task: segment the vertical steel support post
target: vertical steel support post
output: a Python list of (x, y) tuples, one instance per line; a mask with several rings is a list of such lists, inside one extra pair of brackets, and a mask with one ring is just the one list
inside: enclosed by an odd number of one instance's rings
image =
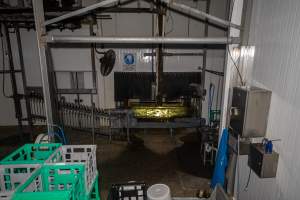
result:
[[(163, 66), (164, 62), (163, 53), (163, 45), (161, 44), (159, 44), (157, 50), (157, 54), (156, 59), (157, 57), (156, 70), (156, 102), (159, 106), (160, 105), (162, 104), (163, 90), (164, 86), (163, 85)], [(158, 11), (158, 33), (159, 37), (160, 37), (164, 35), (163, 31), (164, 27), (164, 20), (163, 11), (163, 7), (160, 2), (157, 3)]]
[(41, 0), (32, 0), (35, 23), (36, 32), (38, 48), (39, 52), (39, 58), (41, 74), (42, 79), (43, 91), (44, 102), (46, 117), (47, 129), (50, 140), (54, 140), (53, 133), (53, 114), (54, 106), (55, 102), (52, 102), (54, 96), (53, 91), (52, 92), (49, 85), (50, 83), (50, 79), (48, 67), (47, 62), (47, 52), (45, 51), (50, 51), (47, 46), (46, 39), (45, 41), (46, 32), (44, 12), (43, 1)]
[[(92, 73), (93, 89), (96, 89), (97, 87), (96, 71), (95, 54), (95, 44), (91, 44), (91, 59)], [(89, 26), (90, 32), (90, 36), (95, 36), (94, 29), (93, 31), (93, 27), (95, 20), (95, 18), (93, 17), (91, 17)]]
[(25, 103), (27, 115), (27, 119), (30, 130), (30, 139), (32, 139), (33, 129), (33, 122), (32, 118), (31, 111), (30, 101), (28, 97), (27, 82), (25, 70), (25, 66), (24, 62), (22, 46), (21, 39), (20, 31), (18, 26), (16, 25), (15, 29), (16, 29), (15, 33), (16, 33), (17, 42), (19, 59), (22, 76), (22, 80), (24, 93)]
[[(96, 72), (95, 55), (95, 44), (91, 44), (91, 57), (92, 73), (93, 89), (95, 89), (97, 88), (96, 81)], [(93, 95), (91, 92), (91, 105), (92, 113), (91, 111), (92, 117), (92, 125), (91, 129), (92, 133), (92, 143), (95, 144), (95, 111), (95, 104), (93, 99)], [(95, 36), (93, 28), (94, 23), (94, 19), (95, 18), (91, 17), (89, 26), (90, 32), (90, 36)]]
[[(200, 117), (203, 117), (203, 105), (202, 105), (205, 98), (204, 99), (205, 93), (205, 80), (206, 76), (207, 58), (207, 49), (205, 44), (203, 49), (202, 64), (202, 68), (200, 89), (201, 93), (200, 101), (199, 110)], [(204, 36), (205, 38), (208, 37), (208, 19), (206, 19), (205, 22), (204, 32)], [(210, 7), (210, 0), (206, 0), (206, 13), (209, 13)], [(209, 110), (208, 111), (209, 113)]]
[(129, 117), (130, 113), (128, 109), (126, 112), (126, 126), (127, 126), (126, 130), (127, 142), (130, 143), (131, 142), (130, 139), (130, 115)]
[(92, 124), (91, 122), (92, 126), (91, 128), (92, 136), (92, 144), (95, 144), (95, 104), (93, 100), (93, 94), (91, 94), (91, 112), (92, 118), (91, 116)]
[(8, 53), (10, 77), (11, 79), (12, 93), (13, 91), (12, 97), (14, 101), (15, 111), (16, 116), (18, 123), (18, 133), (19, 133), (22, 140), (23, 140), (23, 133), (22, 114), (22, 109), (20, 99), (21, 97), (18, 92), (17, 83), (15, 74), (15, 70), (14, 65), (12, 52), (11, 45), (9, 30), (7, 24), (4, 24), (4, 28), (6, 41), (7, 49)]

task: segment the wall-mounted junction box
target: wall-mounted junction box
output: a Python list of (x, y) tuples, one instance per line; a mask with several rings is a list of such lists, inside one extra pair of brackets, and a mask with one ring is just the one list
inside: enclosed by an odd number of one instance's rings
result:
[(231, 108), (230, 125), (233, 130), (233, 134), (240, 134), (241, 137), (249, 138), (256, 137), (264, 137), (266, 133), (270, 103), (271, 101), (271, 91), (255, 87), (245, 88), (247, 87), (235, 87), (233, 89), (232, 104)]
[(228, 140), (228, 145), (236, 154), (239, 150), (239, 155), (248, 155), (249, 153), (250, 146), (251, 142), (249, 139), (250, 138), (241, 138), (241, 140), (239, 142), (239, 148), (238, 145), (238, 141), (237, 137), (236, 137), (232, 134), (230, 132)]
[(251, 144), (250, 146), (250, 150), (248, 160), (248, 166), (261, 178), (271, 178), (276, 177), (277, 168), (278, 164), (279, 154), (273, 151), (272, 153), (265, 153), (264, 146), (264, 145), (260, 143), (258, 144)]

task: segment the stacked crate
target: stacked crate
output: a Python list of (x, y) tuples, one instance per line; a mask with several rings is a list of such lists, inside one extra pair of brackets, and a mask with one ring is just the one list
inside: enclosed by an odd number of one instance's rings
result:
[(0, 199), (8, 200), (12, 199), (12, 197), (16, 190), (19, 186), (25, 183), (25, 182), (32, 174), (36, 169), (40, 168), (45, 161), (62, 145), (53, 143), (51, 144), (27, 144), (18, 149), (0, 161)]
[(9, 200), (32, 200), (36, 199), (53, 200), (100, 200), (98, 188), (98, 175), (96, 163), (96, 145), (72, 145), (50, 144), (26, 144), (5, 158), (0, 163), (0, 199)]
[[(64, 145), (60, 147), (49, 157), (49, 159), (45, 162), (49, 164), (54, 163), (66, 165), (82, 163), (85, 167), (83, 172), (84, 176), (83, 180), (86, 193), (89, 196), (93, 196), (95, 195), (90, 195), (96, 191), (98, 194), (98, 175), (96, 161), (96, 145)], [(99, 195), (96, 196), (96, 197), (91, 199), (99, 200)]]
[(0, 199), (3, 200), (10, 200), (16, 189), (26, 181), (32, 174), (36, 169), (40, 168), (40, 164), (1, 164), (0, 167)]

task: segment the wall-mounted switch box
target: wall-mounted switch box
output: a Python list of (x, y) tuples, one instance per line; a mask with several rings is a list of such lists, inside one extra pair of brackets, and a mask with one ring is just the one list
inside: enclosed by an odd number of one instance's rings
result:
[(255, 87), (234, 87), (233, 90), (230, 121), (230, 126), (232, 129), (234, 134), (238, 134), (242, 137), (247, 138), (260, 137), (264, 137), (266, 133), (270, 103), (271, 101), (271, 91)]
[(261, 178), (271, 178), (276, 177), (277, 168), (278, 164), (279, 154), (273, 151), (272, 153), (265, 153), (264, 145), (260, 143), (258, 144), (251, 144), (250, 146), (250, 150), (248, 160), (248, 166)]
[(239, 148), (238, 145), (238, 140), (234, 135), (230, 133), (229, 135), (228, 144), (231, 149), (236, 153), (239, 151), (239, 155), (248, 155), (249, 153), (250, 146), (251, 142), (250, 142), (249, 138), (241, 138), (241, 140), (239, 142)]

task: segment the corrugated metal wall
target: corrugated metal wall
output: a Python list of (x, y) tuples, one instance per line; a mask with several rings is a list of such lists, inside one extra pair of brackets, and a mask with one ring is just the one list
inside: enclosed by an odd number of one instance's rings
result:
[(252, 172), (248, 191), (243, 191), (248, 177), (249, 169), (247, 166), (247, 157), (240, 158), (240, 181), (239, 188), (240, 190), (239, 199), (246, 200), (296, 200), (300, 199), (300, 161), (299, 157), (300, 137), (299, 129), (300, 127), (300, 29), (300, 0), (255, 0), (253, 9), (252, 22), (250, 32), (250, 45), (255, 45), (255, 53), (252, 82), (256, 85), (270, 89), (273, 92), (267, 132), (267, 136), (272, 139), (280, 139), (283, 141), (274, 143), (275, 150), (279, 152), (280, 156), (277, 174), (277, 177), (272, 179), (260, 179)]

